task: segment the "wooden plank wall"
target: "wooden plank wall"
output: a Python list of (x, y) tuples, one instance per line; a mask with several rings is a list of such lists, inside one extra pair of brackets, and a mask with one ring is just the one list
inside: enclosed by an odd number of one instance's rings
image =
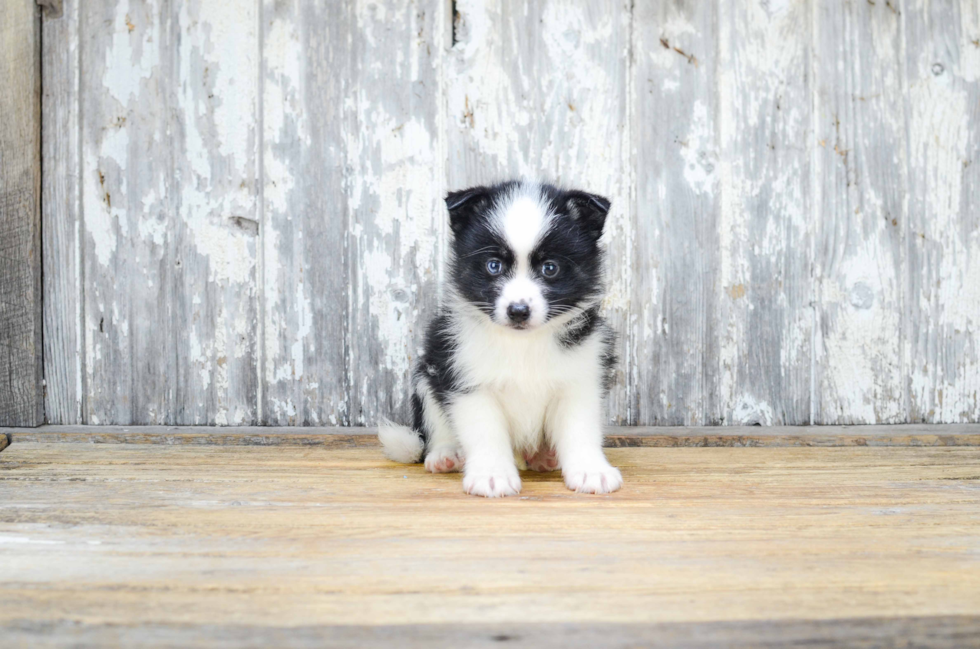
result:
[(363, 0), (349, 2), (157, 0), (66, 0), (63, 17), (44, 20), (44, 330), (47, 421), (65, 424), (371, 425), (383, 416), (406, 419), (409, 370), (426, 316), (438, 303), (448, 237), (441, 198), (447, 190), (522, 174), (580, 186), (611, 197), (608, 315), (619, 332), (623, 364), (608, 405), (609, 422), (646, 425), (927, 423), (980, 421), (980, 11), (976, 0), (681, 2), (677, 1)]
[(35, 426), (43, 423), (42, 396), (42, 331), (41, 226), (40, 211), (41, 195), (40, 52), (41, 40), (39, 11), (33, 0), (7, 0), (0, 5), (0, 426)]

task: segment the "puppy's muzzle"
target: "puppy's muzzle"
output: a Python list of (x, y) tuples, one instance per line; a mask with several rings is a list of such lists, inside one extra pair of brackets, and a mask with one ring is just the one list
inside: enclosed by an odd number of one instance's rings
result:
[(530, 306), (525, 303), (512, 303), (506, 308), (507, 315), (511, 323), (517, 325), (522, 325), (527, 322), (531, 314)]

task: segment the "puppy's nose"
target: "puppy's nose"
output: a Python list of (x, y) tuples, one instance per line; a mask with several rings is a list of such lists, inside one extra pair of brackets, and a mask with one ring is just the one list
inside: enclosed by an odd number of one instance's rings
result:
[(515, 323), (522, 323), (528, 320), (530, 316), (530, 307), (524, 303), (512, 303), (507, 308), (507, 314), (510, 320)]

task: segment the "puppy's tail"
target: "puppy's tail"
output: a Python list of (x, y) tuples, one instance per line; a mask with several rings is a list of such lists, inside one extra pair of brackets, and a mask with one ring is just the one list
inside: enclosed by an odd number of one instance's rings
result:
[(378, 436), (383, 448), (384, 455), (389, 459), (396, 462), (408, 464), (416, 463), (421, 459), (424, 449), (423, 439), (418, 432), (407, 426), (395, 424), (384, 419), (379, 425)]

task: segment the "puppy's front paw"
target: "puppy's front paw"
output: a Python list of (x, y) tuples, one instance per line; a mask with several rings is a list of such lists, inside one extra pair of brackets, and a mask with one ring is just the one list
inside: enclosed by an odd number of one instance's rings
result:
[(460, 448), (452, 446), (444, 446), (432, 449), (426, 456), (424, 464), (426, 469), (433, 473), (446, 473), (463, 470), (464, 462), (464, 458)]
[(463, 481), (463, 487), (466, 494), (488, 497), (497, 497), (519, 495), (521, 488), (521, 481), (515, 466), (491, 469), (467, 471)]
[(600, 462), (596, 462), (584, 465), (578, 465), (571, 469), (567, 469), (563, 471), (564, 482), (569, 489), (581, 493), (601, 494), (614, 492), (621, 488), (623, 481), (620, 471), (604, 460)]

